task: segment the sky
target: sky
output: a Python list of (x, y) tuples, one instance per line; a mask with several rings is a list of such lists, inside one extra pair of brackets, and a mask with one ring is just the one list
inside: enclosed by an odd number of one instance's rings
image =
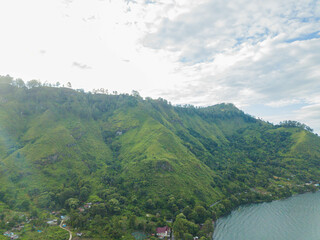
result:
[(49, 0), (0, 0), (0, 75), (10, 75), (15, 78), (21, 78), (26, 81), (34, 79), (49, 83), (59, 82), (64, 84), (71, 82), (73, 88), (81, 88), (89, 91), (96, 88), (103, 88), (121, 93), (129, 93), (133, 90), (138, 90), (143, 97), (164, 98), (174, 104), (192, 104), (198, 106), (207, 106), (224, 102), (233, 103), (239, 108), (252, 115), (274, 123), (286, 120), (295, 120), (306, 124), (320, 134), (320, 0), (227, 0)]

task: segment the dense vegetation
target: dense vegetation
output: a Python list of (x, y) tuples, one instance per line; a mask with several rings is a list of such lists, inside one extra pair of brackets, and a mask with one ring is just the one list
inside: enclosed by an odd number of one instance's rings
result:
[(203, 108), (188, 106), (173, 106), (164, 99), (141, 98), (135, 90), (132, 94), (109, 94), (105, 89), (93, 93), (62, 87), (57, 84), (48, 87), (35, 80), (25, 83), (20, 79), (0, 76), (0, 205), (3, 210), (0, 216), (0, 233), (11, 229), (17, 222), (13, 213), (35, 219), (30, 229), (35, 229), (54, 216), (48, 212), (56, 211), (69, 216), (68, 225), (85, 233), (85, 237), (104, 239), (133, 239), (132, 232), (155, 233), (156, 227), (171, 226), (175, 232), (176, 239), (191, 239), (195, 235), (209, 240), (212, 230), (211, 221), (227, 213), (240, 204), (264, 201), (287, 197), (291, 194), (314, 190), (320, 176), (320, 139), (304, 124), (288, 121), (275, 125), (256, 119), (244, 113), (231, 104), (221, 104)]

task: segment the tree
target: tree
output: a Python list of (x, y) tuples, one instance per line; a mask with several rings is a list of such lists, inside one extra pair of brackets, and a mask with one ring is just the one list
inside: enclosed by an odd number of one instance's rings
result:
[(176, 238), (179, 239), (183, 239), (185, 233), (189, 233), (192, 235), (196, 234), (197, 233), (199, 229), (198, 225), (197, 225), (192, 222), (188, 221), (185, 217), (183, 213), (181, 213), (177, 215), (176, 220), (173, 225), (174, 233)]
[(25, 86), (25, 84), (23, 80), (19, 78), (14, 81), (14, 85), (15, 85), (20, 88), (26, 87)]
[(197, 217), (196, 216), (195, 222), (198, 223), (202, 223), (207, 219), (208, 215), (207, 211), (206, 210), (203, 206), (196, 206), (194, 209), (195, 212)]
[(137, 219), (136, 215), (131, 215), (129, 218), (129, 227), (133, 229), (136, 229), (137, 223)]
[(7, 75), (5, 76), (0, 76), (0, 85), (11, 85), (13, 82), (13, 78), (11, 76)]
[(193, 235), (189, 233), (186, 233), (183, 235), (183, 239), (186, 240), (193, 240)]
[(186, 216), (182, 213), (181, 213), (177, 215), (176, 218), (177, 219), (186, 219)]
[(25, 200), (20, 204), (19, 209), (23, 211), (28, 211), (30, 206), (30, 202), (27, 200)]
[(134, 90), (132, 90), (132, 96), (136, 97), (140, 97), (140, 95), (138, 91)]
[(188, 205), (187, 207), (183, 209), (183, 213), (190, 221), (189, 217), (192, 212), (192, 210)]
[(38, 213), (39, 214), (37, 209), (35, 208), (33, 208), (31, 212), (31, 217), (38, 217)]
[(70, 199), (66, 200), (66, 204), (65, 205), (71, 209), (76, 209), (79, 205), (79, 200), (75, 198), (68, 198)]
[(41, 86), (41, 82), (37, 80), (31, 80), (26, 83), (28, 84), (26, 84), (29, 89), (32, 88), (36, 87), (40, 87)]
[(9, 91), (13, 90), (13, 85), (12, 87), (13, 79), (13, 78), (8, 75), (7, 76), (3, 77), (5, 76), (0, 76), (0, 93), (7, 93), (5, 94), (9, 93)]
[(80, 190), (80, 192), (79, 197), (81, 201), (86, 201), (88, 199), (90, 192), (90, 190), (86, 187), (82, 187)]
[(152, 200), (153, 199), (148, 199), (146, 202), (145, 207), (146, 205), (146, 209), (152, 210), (154, 208), (154, 204)]
[(71, 88), (72, 87), (71, 82), (68, 82), (67, 85), (67, 87)]
[(50, 194), (47, 192), (45, 192), (41, 194), (38, 198), (38, 206), (42, 208), (48, 208), (51, 201), (52, 200)]
[(116, 213), (120, 212), (119, 201), (117, 199), (113, 198), (109, 200), (107, 204), (107, 206), (108, 210), (112, 213)]
[(204, 236), (209, 237), (212, 235), (213, 231), (213, 225), (212, 221), (208, 219), (209, 220), (206, 220), (202, 227), (201, 231), (200, 231)]
[(106, 207), (104, 203), (99, 203), (101, 204), (94, 204), (91, 208), (90, 213), (92, 216), (99, 215), (103, 217), (105, 217), (107, 213), (106, 211)]

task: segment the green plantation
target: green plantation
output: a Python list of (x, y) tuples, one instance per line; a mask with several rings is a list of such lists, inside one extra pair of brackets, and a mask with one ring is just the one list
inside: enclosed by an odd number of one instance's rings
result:
[[(169, 226), (174, 229), (176, 239), (192, 239), (197, 236), (201, 239), (210, 239), (213, 220), (227, 213), (240, 204), (265, 201), (288, 197), (293, 194), (316, 190), (320, 177), (320, 139), (309, 127), (297, 122), (288, 121), (275, 125), (257, 119), (244, 113), (231, 104), (221, 104), (203, 108), (188, 106), (173, 106), (164, 99), (141, 98), (137, 92), (130, 94), (109, 94), (105, 91), (89, 93), (69, 88), (43, 85), (35, 80), (25, 83), (21, 80), (6, 76), (0, 78), (0, 239), (9, 239), (2, 234), (23, 222), (26, 224), (20, 239), (51, 239), (44, 234), (57, 237), (52, 239), (68, 239), (68, 233), (57, 226), (47, 226), (46, 221), (66, 215), (66, 223), (73, 233), (82, 233), (85, 239), (133, 239), (137, 236), (145, 236), (155, 240), (157, 227)], [(34, 220), (27, 224), (25, 220), (18, 219), (22, 215)], [(41, 234), (34, 230), (40, 228), (44, 229)]]

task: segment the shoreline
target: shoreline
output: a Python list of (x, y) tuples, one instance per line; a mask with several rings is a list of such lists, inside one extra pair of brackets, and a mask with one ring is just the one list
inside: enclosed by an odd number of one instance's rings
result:
[(215, 240), (214, 235), (214, 234), (216, 230), (217, 223), (220, 219), (228, 216), (232, 214), (231, 213), (241, 207), (247, 207), (251, 205), (257, 205), (265, 203), (269, 203), (281, 201), (287, 200), (291, 198), (306, 194), (313, 193), (315, 193), (320, 192), (320, 189), (316, 189), (318, 190), (314, 192), (312, 191), (308, 191), (301, 193), (296, 193), (288, 197), (279, 199), (275, 199), (271, 201), (267, 201), (257, 202), (242, 204), (238, 206), (231, 210), (231, 212), (216, 219), (216, 221), (214, 221), (213, 228), (214, 226), (213, 231), (211, 239), (214, 240)]

